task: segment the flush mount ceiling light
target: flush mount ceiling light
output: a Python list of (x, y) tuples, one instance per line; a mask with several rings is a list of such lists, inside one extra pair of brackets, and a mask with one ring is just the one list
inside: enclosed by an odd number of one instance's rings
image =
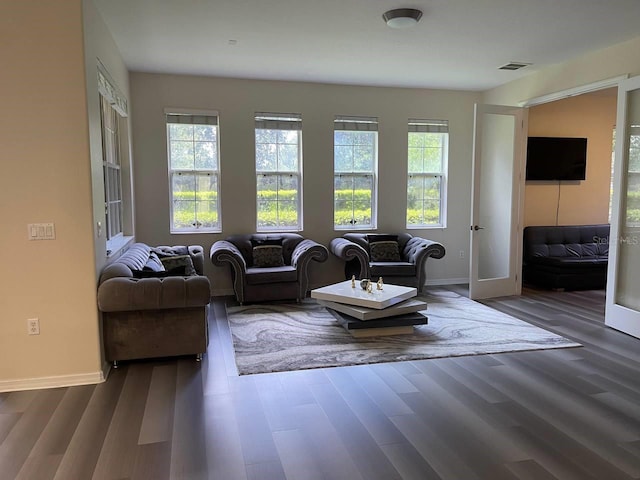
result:
[(407, 28), (416, 24), (422, 16), (422, 11), (416, 9), (406, 8), (400, 8), (387, 11), (382, 16), (383, 19), (390, 28)]

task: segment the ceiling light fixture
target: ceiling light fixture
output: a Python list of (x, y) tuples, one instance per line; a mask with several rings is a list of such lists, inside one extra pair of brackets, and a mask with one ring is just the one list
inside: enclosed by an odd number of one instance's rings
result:
[(390, 28), (407, 28), (413, 26), (418, 23), (423, 14), (420, 10), (408, 8), (400, 8), (387, 11), (382, 16), (383, 19)]

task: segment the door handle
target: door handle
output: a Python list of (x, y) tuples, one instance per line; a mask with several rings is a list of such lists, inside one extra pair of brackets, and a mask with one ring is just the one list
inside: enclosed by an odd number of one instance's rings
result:
[(473, 225), (475, 226), (471, 226), (471, 229), (475, 231), (477, 231), (485, 228), (483, 227), (481, 227), (477, 225)]

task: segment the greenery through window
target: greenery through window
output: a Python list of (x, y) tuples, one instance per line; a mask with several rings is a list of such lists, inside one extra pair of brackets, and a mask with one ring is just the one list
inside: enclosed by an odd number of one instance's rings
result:
[(302, 117), (298, 114), (255, 113), (255, 146), (257, 190), (257, 231), (302, 231), (301, 198)]
[(166, 117), (167, 127), (171, 204), (171, 233), (203, 231), (221, 232), (219, 189), (218, 117), (215, 112), (201, 113), (186, 113), (168, 112)]
[(407, 228), (417, 228), (437, 226), (444, 226), (445, 222), (444, 207), (446, 179), (445, 175), (447, 162), (448, 148), (448, 121), (410, 119), (408, 123), (408, 172), (407, 195)]
[(377, 118), (367, 117), (351, 117), (341, 116), (335, 118), (334, 125), (334, 228), (338, 230), (343, 229), (376, 229), (376, 185), (377, 159), (378, 145)]
[(630, 125), (628, 152), (628, 169), (626, 193), (626, 212), (625, 225), (628, 227), (635, 227), (640, 226), (640, 125)]

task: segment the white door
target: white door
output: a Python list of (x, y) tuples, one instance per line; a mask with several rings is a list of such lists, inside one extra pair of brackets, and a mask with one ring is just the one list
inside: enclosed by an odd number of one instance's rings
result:
[(524, 163), (526, 110), (518, 107), (491, 105), (476, 105), (474, 137), (470, 257), (470, 277), (469, 288), (470, 298), (474, 299), (521, 294), (521, 280), (519, 273), (522, 267), (522, 242), (519, 221), (523, 200), (521, 193)]
[(609, 256), (606, 300), (605, 323), (611, 327), (640, 338), (640, 76), (620, 82), (618, 97), (618, 110), (616, 128), (616, 146), (615, 150), (613, 207), (609, 245)]

